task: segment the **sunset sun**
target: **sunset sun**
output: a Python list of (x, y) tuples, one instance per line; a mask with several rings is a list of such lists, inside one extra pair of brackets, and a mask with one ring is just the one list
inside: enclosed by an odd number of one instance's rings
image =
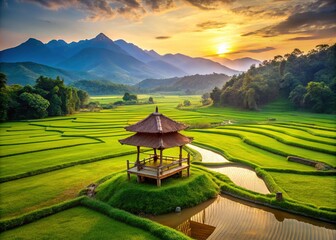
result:
[(218, 55), (222, 55), (229, 52), (230, 50), (230, 46), (226, 43), (221, 43), (217, 48), (217, 53)]

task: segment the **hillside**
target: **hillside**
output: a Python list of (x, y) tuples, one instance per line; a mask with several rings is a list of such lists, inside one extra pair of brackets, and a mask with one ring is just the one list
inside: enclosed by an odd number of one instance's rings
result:
[(31, 62), (6, 63), (2, 62), (0, 65), (0, 71), (6, 74), (8, 81), (7, 83), (10, 85), (12, 84), (31, 85), (35, 84), (37, 78), (41, 76), (47, 76), (51, 78), (55, 78), (58, 76), (65, 81), (66, 84), (77, 81), (83, 79), (99, 79), (98, 77), (92, 74), (85, 72), (68, 71), (61, 69), (48, 66)]
[(163, 79), (148, 79), (144, 80), (137, 84), (140, 89), (145, 89), (145, 90), (154, 92), (155, 91), (182, 91), (191, 93), (196, 94), (200, 94), (211, 91), (215, 87), (221, 87), (231, 78), (224, 74), (219, 74), (213, 73), (215, 74), (184, 76), (186, 77)]
[(261, 61), (251, 58), (248, 57), (235, 59), (232, 60), (227, 58), (219, 57), (214, 57), (210, 59), (219, 63), (232, 69), (234, 69), (240, 71), (247, 71), (253, 64), (257, 66), (261, 63)]
[(231, 78), (222, 89), (213, 89), (211, 96), (215, 104), (223, 106), (232, 106), (255, 110), (279, 97), (284, 97), (289, 99), (295, 107), (316, 112), (324, 112), (328, 113), (335, 112), (336, 106), (336, 44), (331, 46), (325, 45), (319, 45), (314, 49), (305, 54), (298, 49), (296, 49), (291, 53), (284, 56), (275, 56), (273, 60), (266, 61), (259, 67), (251, 67), (247, 72)]
[(81, 80), (71, 84), (75, 87), (79, 89), (83, 90), (87, 92), (91, 95), (102, 95), (119, 94), (123, 94), (126, 92), (132, 93), (137, 91), (137, 88), (133, 86), (126, 85), (120, 84), (116, 84), (108, 81), (98, 80)]

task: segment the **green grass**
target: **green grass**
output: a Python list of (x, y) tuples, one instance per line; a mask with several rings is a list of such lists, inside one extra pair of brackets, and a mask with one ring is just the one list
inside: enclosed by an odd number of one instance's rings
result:
[[(334, 155), (315, 151), (293, 146), (280, 142), (273, 138), (263, 135), (261, 130), (261, 134), (248, 132), (241, 128), (235, 129), (222, 129), (210, 130), (220, 134), (232, 133), (236, 133), (240, 134), (244, 138), (246, 138), (259, 145), (262, 145), (275, 150), (273, 152), (279, 151), (284, 153), (288, 156), (292, 155), (314, 160), (319, 161), (325, 162), (333, 166), (336, 166), (336, 159)], [(295, 143), (301, 143), (304, 141), (299, 139), (297, 141), (291, 140)], [(328, 146), (330, 150), (334, 150), (335, 146)], [(318, 146), (323, 144), (316, 143)], [(280, 134), (276, 135), (279, 136)]]
[(218, 186), (212, 181), (210, 175), (193, 168), (190, 177), (178, 178), (163, 179), (161, 188), (157, 188), (155, 184), (140, 184), (136, 182), (136, 178), (132, 176), (131, 180), (127, 182), (127, 176), (123, 173), (115, 176), (98, 187), (97, 191), (96, 198), (107, 203), (113, 207), (119, 208), (136, 214), (143, 213), (156, 215), (171, 212), (173, 212), (177, 206), (184, 208), (194, 206), (208, 199), (217, 195), (219, 190)]
[(15, 229), (4, 232), (0, 235), (1, 239), (70, 239), (128, 239), (133, 240), (160, 239), (141, 229), (133, 227), (110, 218), (102, 214), (83, 207), (76, 207), (71, 209), (61, 212)]
[(284, 168), (300, 170), (311, 170), (314, 168), (300, 164), (287, 161), (286, 157), (275, 154), (270, 152), (250, 145), (245, 143), (238, 137), (231, 136), (219, 134), (215, 131), (209, 132), (196, 132), (192, 131), (187, 134), (194, 137), (196, 143), (205, 143), (210, 146), (220, 149), (225, 152), (228, 157), (240, 159), (246, 162), (250, 162), (256, 165), (265, 167)]
[(335, 176), (324, 176), (304, 175), (287, 173), (269, 172), (273, 178), (276, 183), (292, 198), (298, 201), (313, 204), (319, 207), (324, 207), (335, 208), (336, 204), (336, 198), (335, 194), (336, 188), (336, 181)]
[(30, 211), (76, 197), (81, 189), (103, 177), (118, 171), (125, 170), (126, 166), (126, 160), (130, 160), (135, 159), (135, 155), (129, 155), (127, 156), (117, 157), (93, 163), (76, 166), (64, 169), (17, 180), (12, 181), (1, 184), (0, 213), (2, 218), (11, 216), (15, 216)]
[[(311, 167), (287, 161), (285, 154), (296, 155), (325, 162), (335, 166), (336, 158), (335, 154), (328, 154), (308, 148), (315, 147), (327, 150), (333, 150), (336, 143), (336, 126), (335, 115), (319, 114), (304, 112), (298, 112), (291, 108), (286, 101), (279, 101), (271, 104), (257, 112), (228, 108), (208, 107), (194, 108), (199, 105), (200, 96), (171, 96), (153, 95), (155, 104), (122, 106), (114, 109), (97, 112), (85, 112), (66, 117), (61, 117), (18, 122), (8, 122), (0, 124), (0, 155), (13, 155), (0, 158), (0, 177), (13, 176), (34, 171), (37, 175), (6, 182), (0, 184), (0, 212), (1, 218), (14, 216), (74, 198), (81, 189), (103, 177), (126, 169), (126, 159), (134, 161), (135, 155), (112, 157), (134, 151), (136, 147), (119, 145), (118, 140), (130, 135), (123, 128), (140, 120), (155, 111), (155, 106), (159, 106), (159, 111), (175, 120), (189, 124), (197, 131), (184, 131), (185, 135), (194, 137), (194, 142), (215, 148), (231, 159), (253, 166), (259, 166), (263, 168), (296, 170), (298, 174), (291, 173), (289, 179), (306, 177), (306, 183), (303, 190), (302, 184), (293, 184), (285, 179), (274, 181), (277, 185), (286, 191), (291, 198), (303, 202), (312, 203), (318, 206), (330, 206), (335, 205), (330, 196), (335, 196), (335, 189), (331, 189), (336, 180), (335, 176), (325, 176), (299, 175), (300, 171), (316, 171)], [(90, 160), (98, 157), (109, 159), (92, 162), (39, 174), (39, 170), (71, 163), (76, 164), (83, 160)], [(222, 124), (229, 120), (234, 124), (222, 129), (209, 129), (213, 132), (202, 132), (197, 129)], [(190, 100), (194, 106), (181, 110), (175, 108), (186, 99)], [(108, 98), (99, 96), (104, 104), (118, 99), (122, 96), (112, 96)], [(298, 143), (307, 147), (300, 147), (275, 140), (281, 138), (288, 142)], [(178, 155), (178, 149), (164, 150), (166, 155)], [(258, 145), (251, 145), (236, 135), (241, 135)], [(149, 187), (146, 185), (140, 185), (133, 182), (135, 190)], [(323, 192), (315, 189), (317, 185), (322, 185)], [(256, 132), (241, 131), (245, 129), (260, 131)], [(140, 97), (147, 100), (150, 95), (144, 95)], [(163, 190), (170, 182), (163, 182)], [(222, 132), (230, 133), (231, 135), (219, 134)], [(274, 153), (280, 150), (284, 155)], [(121, 179), (126, 178), (126, 174), (122, 174)], [(273, 176), (274, 172), (265, 170)], [(326, 184), (323, 179), (329, 179)], [(275, 117), (275, 121), (268, 120)], [(146, 157), (145, 153), (140, 157)], [(179, 193), (180, 197), (185, 193)]]

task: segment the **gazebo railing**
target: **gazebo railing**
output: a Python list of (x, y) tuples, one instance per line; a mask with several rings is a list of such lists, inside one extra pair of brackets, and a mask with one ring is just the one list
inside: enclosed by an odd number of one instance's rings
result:
[[(162, 160), (171, 162), (170, 164), (154, 166), (149, 166), (145, 163), (149, 163), (155, 160), (154, 155), (147, 158), (141, 160), (137, 163), (138, 162), (131, 162), (127, 159), (127, 168), (128, 170), (133, 167), (137, 167), (138, 171), (145, 170), (156, 172), (158, 176), (162, 175), (164, 172), (169, 170), (178, 166), (182, 166), (183, 163), (187, 163), (187, 165), (190, 165), (190, 157), (184, 158), (175, 157), (169, 156), (162, 156)], [(160, 161), (159, 155), (157, 161)]]

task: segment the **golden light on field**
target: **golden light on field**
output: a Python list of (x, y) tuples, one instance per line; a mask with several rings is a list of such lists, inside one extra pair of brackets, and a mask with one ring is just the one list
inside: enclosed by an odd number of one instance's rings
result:
[(230, 52), (230, 47), (228, 43), (221, 43), (217, 48), (217, 53), (218, 55), (222, 55), (227, 53)]

